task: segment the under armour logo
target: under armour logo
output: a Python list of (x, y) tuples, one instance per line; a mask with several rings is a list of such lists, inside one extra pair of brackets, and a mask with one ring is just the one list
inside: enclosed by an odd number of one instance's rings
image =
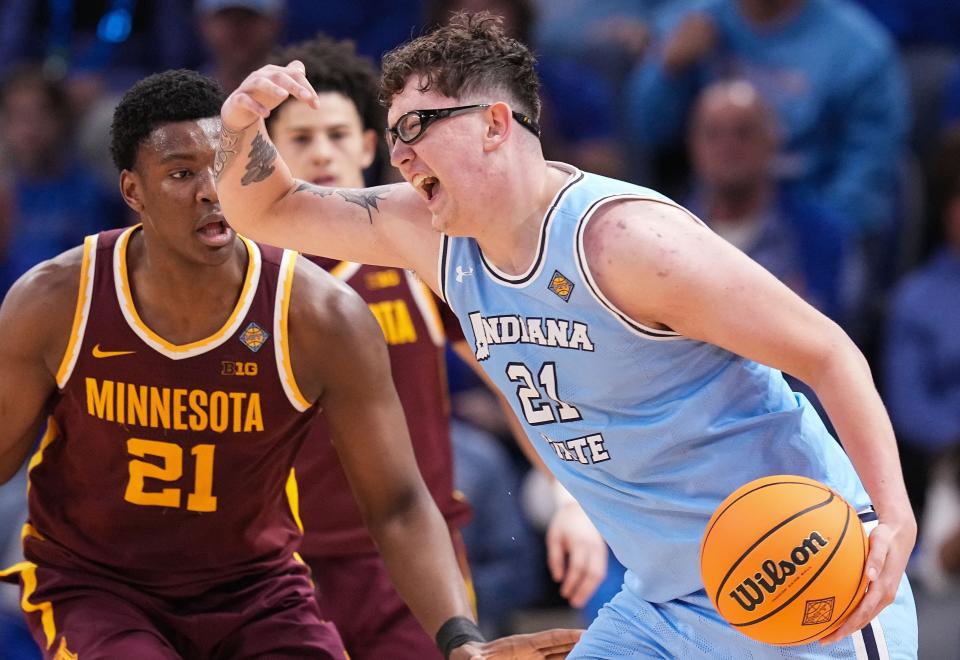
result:
[(460, 266), (456, 266), (456, 280), (458, 283), (462, 283), (464, 277), (472, 275), (475, 270), (471, 267), (466, 271)]

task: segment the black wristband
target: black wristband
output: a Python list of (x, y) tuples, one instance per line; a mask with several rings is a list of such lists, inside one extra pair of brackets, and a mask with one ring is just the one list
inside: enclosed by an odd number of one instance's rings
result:
[(449, 619), (441, 626), (436, 635), (436, 644), (444, 655), (445, 660), (448, 660), (453, 650), (471, 641), (483, 642), (485, 639), (476, 623), (465, 617), (456, 616)]

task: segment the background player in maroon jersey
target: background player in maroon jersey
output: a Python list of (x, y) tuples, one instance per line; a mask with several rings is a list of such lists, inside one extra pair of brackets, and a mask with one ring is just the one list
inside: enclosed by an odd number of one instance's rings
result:
[[(344, 656), (338, 635), (320, 616), (305, 567), (292, 556), (298, 535), (283, 487), (304, 435), (321, 407), (348, 477), (393, 578), (426, 629), (471, 633), (470, 608), (445, 525), (419, 475), (389, 372), (381, 331), (360, 299), (346, 287), (296, 255), (239, 238), (223, 220), (212, 178), (222, 93), (215, 82), (191, 71), (152, 75), (129, 90), (113, 115), (112, 148), (124, 200), (139, 216), (142, 224), (89, 237), (84, 244), (36, 267), (14, 285), (0, 309), (0, 480), (7, 481), (23, 461), (47, 412), (47, 430), (30, 465), (30, 518), (23, 533), (26, 561), (5, 573), (21, 580), (24, 608), (34, 636), (48, 658), (332, 658)], [(539, 657), (568, 650), (578, 634), (572, 630), (461, 645), (451, 657)]]
[[(350, 494), (348, 483), (322, 427), (308, 436), (295, 464), (301, 515), (305, 533), (300, 552), (312, 570), (322, 614), (335, 623), (353, 660), (374, 660), (380, 658), (420, 660), (439, 656), (436, 648), (395, 590)], [(462, 563), (466, 562), (458, 531), (469, 517), (469, 507), (454, 495), (452, 453), (449, 430), (449, 405), (443, 352), (444, 338), (482, 374), (454, 315), (429, 289), (406, 270), (309, 257), (354, 288), (375, 313), (387, 341), (394, 381), (402, 403), (421, 474), (450, 529)], [(356, 55), (351, 44), (320, 37), (278, 52), (273, 61), (281, 65), (295, 59), (304, 63), (307, 78), (319, 94), (319, 109), (291, 98), (266, 119), (270, 137), (295, 177), (323, 186), (360, 189), (364, 184), (364, 170), (373, 164), (385, 116), (378, 99), (378, 78), (371, 64)], [(555, 577), (564, 581), (560, 591), (575, 605), (582, 605), (605, 575), (607, 551), (604, 541), (571, 497), (558, 508), (548, 534), (549, 561)]]

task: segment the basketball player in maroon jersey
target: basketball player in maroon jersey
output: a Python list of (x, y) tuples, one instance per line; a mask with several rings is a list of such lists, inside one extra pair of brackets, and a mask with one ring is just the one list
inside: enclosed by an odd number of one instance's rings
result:
[[(221, 215), (212, 177), (222, 92), (214, 81), (187, 70), (149, 76), (129, 90), (115, 111), (111, 147), (125, 200), (142, 224), (89, 237), (83, 245), (37, 266), (16, 283), (0, 309), (0, 483), (21, 465), (46, 414), (46, 431), (30, 464), (30, 518), (23, 532), (25, 561), (5, 572), (22, 583), (22, 605), (35, 638), (47, 658), (343, 658), (343, 646), (334, 628), (321, 618), (306, 570), (292, 552), (300, 535), (283, 489), (295, 455), (320, 408), (365, 517), (398, 586), (425, 627), (445, 645), (472, 634), (469, 604), (446, 528), (418, 473), (389, 371), (381, 330), (356, 294), (298, 255), (238, 238)], [(567, 651), (578, 635), (573, 630), (459, 646), (450, 657), (467, 658), (474, 651), (494, 657), (538, 658)]]
[[(362, 520), (332, 446), (321, 428), (308, 436), (295, 464), (304, 539), (299, 552), (312, 570), (322, 615), (335, 623), (352, 660), (423, 660), (442, 656), (392, 586), (385, 567)], [(404, 410), (420, 471), (451, 532), (462, 566), (467, 564), (458, 530), (469, 519), (469, 508), (455, 493), (443, 346), (445, 340), (482, 374), (452, 311), (409, 271), (308, 257), (351, 286), (369, 304), (385, 335), (394, 381)], [(320, 109), (291, 98), (266, 119), (270, 137), (295, 177), (323, 186), (358, 189), (364, 185), (363, 171), (374, 162), (378, 140), (385, 123), (384, 110), (378, 100), (378, 77), (371, 64), (355, 54), (352, 44), (318, 37), (278, 52), (273, 62), (282, 65), (294, 59), (303, 62), (309, 82), (319, 92)], [(606, 544), (571, 497), (558, 507), (548, 535), (549, 558), (556, 577), (563, 578), (562, 593), (576, 605), (582, 605), (605, 575)]]

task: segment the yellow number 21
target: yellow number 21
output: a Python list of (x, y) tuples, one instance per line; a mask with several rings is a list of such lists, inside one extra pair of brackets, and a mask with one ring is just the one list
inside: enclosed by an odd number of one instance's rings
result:
[[(181, 488), (172, 487), (151, 491), (144, 490), (146, 478), (170, 483), (180, 480), (183, 474), (183, 450), (179, 445), (167, 442), (134, 438), (127, 440), (128, 453), (139, 458), (152, 457), (162, 459), (162, 464), (134, 459), (129, 462), (129, 480), (124, 497), (126, 501), (143, 506), (159, 506), (177, 508), (181, 507)], [(212, 512), (217, 510), (217, 498), (212, 495), (215, 445), (203, 444), (194, 447), (190, 452), (195, 458), (195, 468), (194, 491), (187, 496), (187, 510), (200, 512)]]

